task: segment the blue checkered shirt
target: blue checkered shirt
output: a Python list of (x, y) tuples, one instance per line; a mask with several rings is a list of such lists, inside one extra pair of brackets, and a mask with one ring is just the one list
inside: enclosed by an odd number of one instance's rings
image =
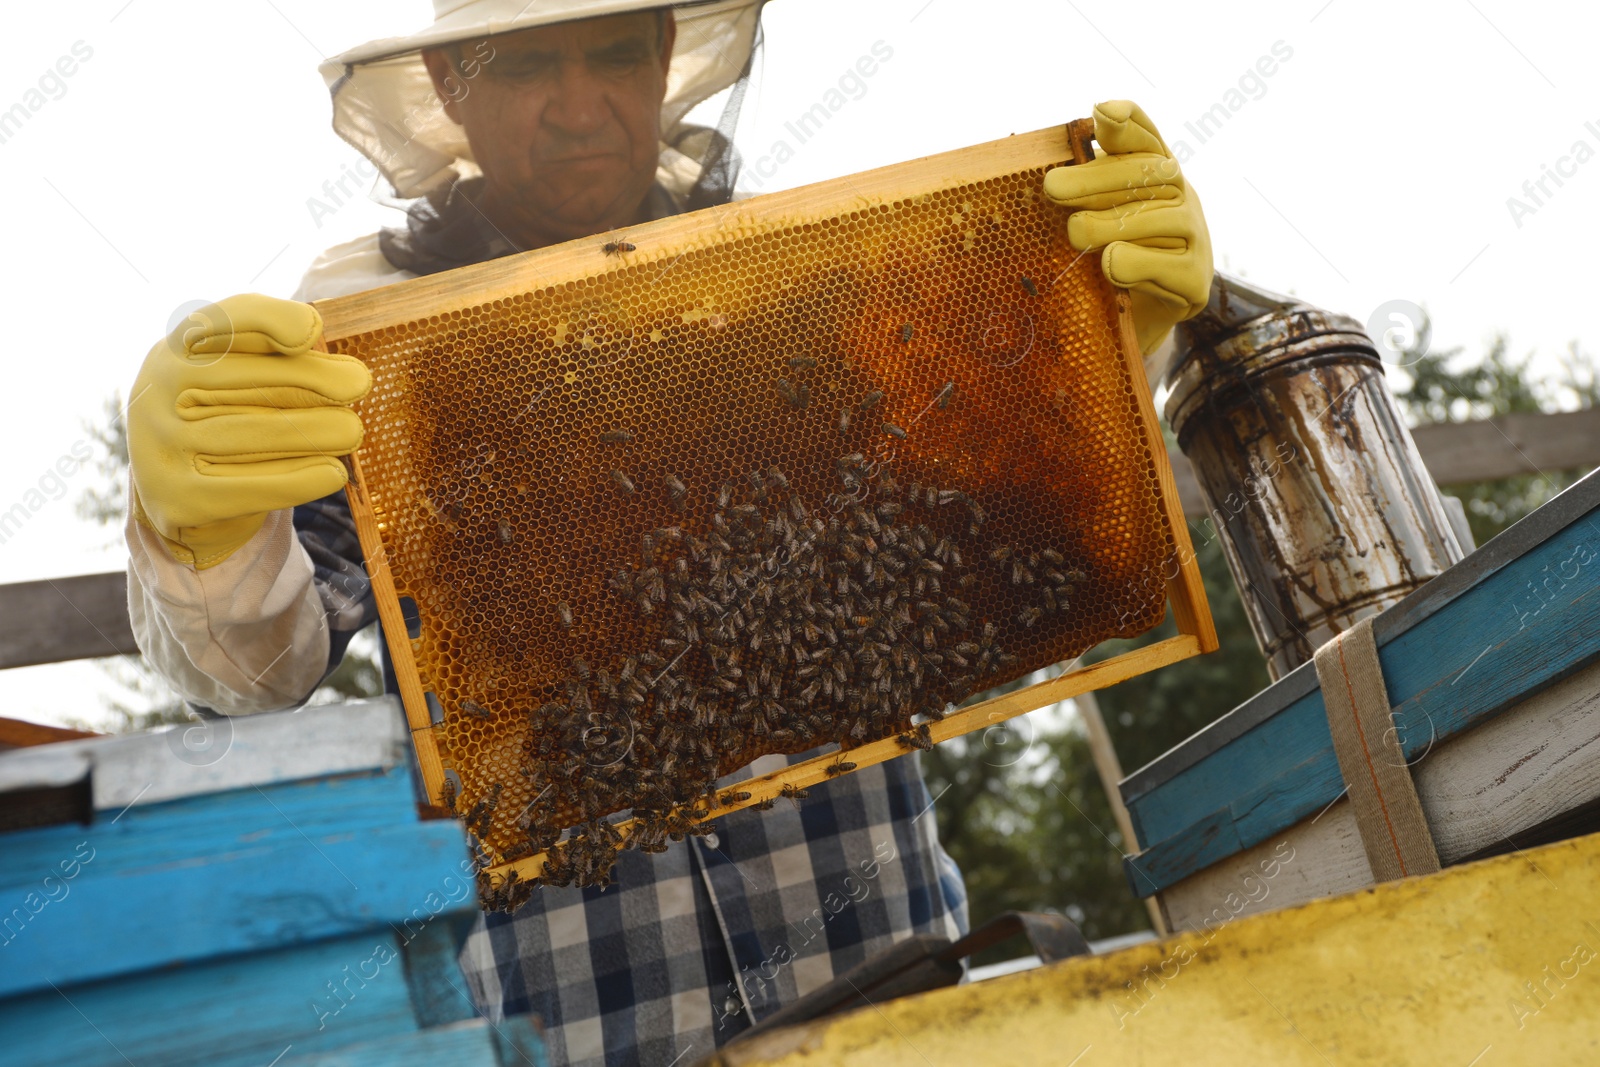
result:
[[(532, 1012), (544, 1021), (552, 1065), (661, 1067), (691, 1063), (794, 1000), (896, 942), (919, 932), (957, 938), (968, 930), (965, 890), (959, 870), (937, 842), (932, 800), (921, 776), (917, 753), (810, 787), (808, 799), (762, 812), (745, 810), (717, 819), (713, 835), (677, 842), (661, 854), (623, 853), (608, 889), (542, 888), (514, 915), (492, 914), (477, 919), (459, 958), (478, 1010), (491, 1019)], [(343, 493), (295, 508), (294, 525), (311, 559), (332, 635), (329, 672), (337, 665), (357, 630), (376, 623), (376, 609)], [(786, 758), (773, 755), (725, 779), (725, 785), (779, 768)], [(398, 692), (385, 652), (385, 687)]]

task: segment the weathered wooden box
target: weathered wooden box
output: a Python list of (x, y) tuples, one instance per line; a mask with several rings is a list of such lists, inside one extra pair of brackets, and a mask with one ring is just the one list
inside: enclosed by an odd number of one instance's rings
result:
[[(1600, 472), (1587, 477), (1377, 618), (1373, 628), (1401, 751), (1410, 768), (1442, 863), (1446, 866), (1588, 832), (1600, 825), (1600, 551), (1600, 479)], [(1120, 783), (1142, 849), (1125, 863), (1137, 895), (1157, 898), (1171, 930), (1187, 930), (1371, 885), (1373, 878), (1344, 789), (1314, 666), (1308, 663)]]
[(0, 805), (12, 826), (35, 823), (0, 835), (0, 1060), (8, 1064), (141, 1064), (264, 1067), (545, 1064), (543, 1047), (532, 1019), (512, 1019), (492, 1027), (475, 1016), (455, 957), (462, 924), (477, 914), (474, 875), (462, 829), (452, 821), (419, 822), (408, 735), (397, 701), (385, 699), (131, 735), (42, 745), (0, 754)]

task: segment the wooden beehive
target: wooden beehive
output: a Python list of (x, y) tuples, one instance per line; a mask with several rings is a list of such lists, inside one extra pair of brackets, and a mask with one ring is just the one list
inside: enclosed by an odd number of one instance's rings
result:
[[(614, 840), (602, 817), (631, 808), (636, 846), (657, 847), (691, 821), (771, 799), (783, 788), (822, 781), (842, 758), (822, 756), (718, 797), (707, 784), (759, 756), (839, 742), (859, 768), (1216, 646), (1134, 337), (1128, 302), (1066, 238), (1065, 213), (1040, 195), (1043, 172), (1086, 155), (1086, 122), (1026, 135), (320, 303), (329, 348), (364, 359), (376, 385), (358, 409), (368, 428), (350, 494), (430, 795), (469, 815), (490, 854), (529, 877), (591, 881), (604, 870), (546, 868), (541, 855), (565, 829)], [(1181, 636), (1004, 697), (950, 712), (965, 697), (1161, 623), (1170, 600)], [(421, 631), (408, 638), (400, 599), (415, 602)], [(448, 768), (460, 779), (458, 796), (443, 792)]]
[[(1412, 777), (1440, 861), (1447, 866), (1594, 831), (1600, 823), (1600, 745), (1593, 719), (1600, 702), (1600, 585), (1593, 574), (1600, 543), (1600, 473), (1590, 475), (1373, 619), (1373, 634), (1393, 717), (1392, 736)], [(1169, 930), (1213, 929), (1239, 915), (1282, 908), (1372, 885), (1374, 876), (1336, 754), (1316, 667), (1308, 662), (1120, 783), (1141, 850), (1124, 862), (1135, 894), (1158, 899)]]

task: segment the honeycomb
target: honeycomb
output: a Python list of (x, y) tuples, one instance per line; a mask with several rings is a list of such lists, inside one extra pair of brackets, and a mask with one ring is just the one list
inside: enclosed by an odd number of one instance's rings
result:
[(550, 882), (601, 882), (619, 840), (606, 816), (630, 810), (643, 828), (630, 843), (650, 850), (692, 829), (678, 808), (712, 799), (713, 780), (763, 754), (899, 737), (904, 748), (927, 747), (925, 722), (964, 697), (1157, 625), (1165, 615), (1165, 584), (1149, 580), (1175, 552), (1137, 391), (1118, 328), (1116, 293), (1066, 238), (1066, 213), (1040, 196), (1044, 165), (808, 219), (780, 213), (674, 250), (650, 247), (653, 224), (594, 247), (582, 273), (487, 301), (466, 289), (440, 313), (331, 338), (330, 349), (363, 359), (376, 384), (357, 409), (368, 429), (359, 462), (397, 595), (414, 601), (422, 632), (412, 643), (421, 682), (444, 710), (434, 732), (457, 807), (496, 863), (582, 839), (595, 847), (545, 868)]

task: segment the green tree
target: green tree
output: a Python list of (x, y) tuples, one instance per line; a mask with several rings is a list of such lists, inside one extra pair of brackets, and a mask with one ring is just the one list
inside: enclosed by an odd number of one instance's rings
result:
[[(1519, 359), (1511, 355), (1507, 338), (1498, 334), (1476, 361), (1463, 361), (1461, 348), (1408, 356), (1404, 373), (1407, 383), (1395, 392), (1398, 403), (1413, 424), (1446, 423), (1486, 419), (1513, 413), (1550, 412), (1592, 406), (1600, 397), (1595, 361), (1574, 341), (1560, 358), (1558, 373), (1545, 379), (1534, 374), (1532, 353)], [(1446, 491), (1462, 500), (1476, 544), (1480, 545), (1544, 503), (1581, 476), (1582, 471), (1546, 471), (1540, 473), (1446, 487)]]

